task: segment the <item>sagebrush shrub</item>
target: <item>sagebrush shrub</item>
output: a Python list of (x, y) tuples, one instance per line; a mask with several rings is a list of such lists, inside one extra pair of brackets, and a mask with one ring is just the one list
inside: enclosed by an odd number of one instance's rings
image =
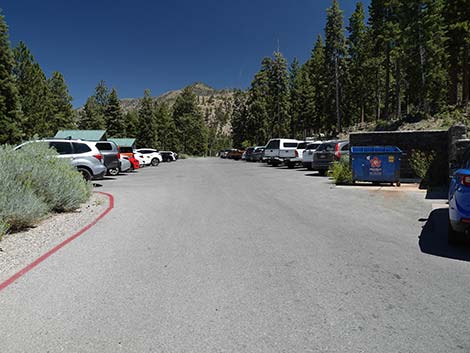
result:
[(31, 226), (50, 211), (60, 212), (73, 210), (77, 208), (91, 196), (91, 184), (87, 183), (77, 171), (70, 165), (69, 161), (58, 157), (56, 152), (48, 147), (46, 143), (32, 143), (24, 146), (19, 150), (13, 151), (11, 146), (0, 147), (0, 222), (12, 229), (19, 229)]
[(349, 162), (349, 158), (343, 157), (338, 161), (333, 162), (329, 170), (329, 174), (337, 185), (344, 184), (353, 184), (352, 174), (352, 170)]

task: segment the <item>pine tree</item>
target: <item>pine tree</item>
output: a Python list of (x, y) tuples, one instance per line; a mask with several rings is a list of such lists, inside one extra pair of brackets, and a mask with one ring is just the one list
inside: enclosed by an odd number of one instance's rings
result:
[(290, 73), (289, 71), (290, 79), (289, 83), (290, 99), (290, 130), (290, 136), (294, 138), (299, 137), (303, 135), (303, 131), (305, 127), (305, 122), (301, 118), (304, 103), (301, 91), (303, 82), (302, 81), (303, 76), (301, 72), (301, 68), (297, 59), (295, 57), (290, 67)]
[(187, 86), (176, 100), (176, 101), (173, 107), (173, 117), (178, 134), (179, 150), (183, 153), (197, 155), (205, 155), (207, 151), (207, 128), (204, 121), (204, 117), (197, 105), (196, 97), (191, 88)]
[(129, 111), (125, 114), (124, 121), (124, 130), (126, 134), (126, 137), (136, 137), (138, 133), (139, 127), (139, 120), (138, 113), (135, 111)]
[(348, 28), (349, 36), (347, 41), (349, 62), (348, 64), (350, 81), (347, 92), (347, 97), (349, 108), (353, 118), (353, 122), (359, 122), (364, 123), (369, 101), (368, 97), (373, 88), (369, 86), (373, 80), (368, 69), (368, 56), (369, 52), (367, 30), (365, 23), (365, 16), (363, 4), (358, 2), (355, 10), (350, 19)]
[(79, 114), (79, 118), (78, 127), (84, 130), (102, 130), (106, 129), (106, 125), (104, 115), (100, 106), (96, 101), (95, 96), (92, 96), (87, 99), (84, 108)]
[(144, 96), (140, 103), (140, 107), (138, 111), (139, 121), (139, 130), (137, 136), (137, 145), (141, 147), (152, 148), (157, 148), (157, 129), (155, 119), (154, 110), (154, 106), (153, 101), (150, 94), (150, 90), (146, 89), (144, 92)]
[(107, 132), (108, 135), (114, 137), (128, 137), (126, 129), (126, 126), (120, 103), (116, 90), (113, 88), (108, 98), (107, 103), (105, 110), (105, 120)]
[(277, 136), (279, 137), (288, 136), (290, 119), (289, 112), (289, 77), (287, 61), (280, 52), (275, 52), (271, 64), (268, 77), (268, 87), (269, 93), (267, 101), (268, 103), (268, 112), (271, 118), (269, 122), (269, 131), (271, 132), (271, 136)]
[(327, 117), (327, 113), (330, 109), (327, 105), (327, 76), (325, 70), (325, 49), (321, 35), (318, 35), (312, 51), (310, 59), (305, 64), (305, 70), (307, 71), (311, 87), (313, 98), (313, 111), (310, 124), (311, 129), (315, 132), (329, 129), (329, 120)]
[(162, 150), (177, 150), (177, 133), (175, 123), (172, 116), (170, 109), (166, 103), (161, 103), (156, 106), (155, 112), (156, 124), (159, 138), (158, 141), (158, 148)]
[(340, 10), (338, 0), (333, 0), (332, 6), (327, 9), (327, 21), (325, 29), (326, 40), (325, 45), (325, 70), (327, 77), (327, 106), (334, 107), (334, 109), (330, 109), (327, 113), (330, 118), (331, 125), (336, 120), (335, 128), (337, 132), (342, 131), (342, 92), (345, 86), (346, 74), (346, 63), (345, 59), (346, 51), (346, 42), (344, 32), (342, 11)]
[(34, 59), (30, 51), (23, 42), (20, 42), (17, 47), (13, 49), (13, 53), (15, 60), (15, 66), (13, 70), (20, 99), (21, 108), (23, 113), (23, 118), (21, 122), (21, 129), (26, 139), (30, 139), (34, 136), (46, 137), (50, 135), (48, 126), (51, 103), (49, 100), (48, 89), (46, 77), (39, 65)]
[(243, 143), (247, 138), (248, 129), (246, 125), (248, 116), (248, 109), (246, 101), (247, 99), (246, 94), (240, 90), (236, 90), (234, 94), (233, 106), (231, 119), (232, 135), (232, 145), (238, 148), (242, 147)]
[(62, 74), (58, 72), (53, 72), (52, 77), (47, 80), (50, 108), (49, 122), (48, 126), (50, 134), (55, 134), (58, 130), (65, 129), (70, 129), (76, 127), (76, 115), (73, 110), (72, 102), (72, 98), (69, 93), (66, 83)]
[(443, 2), (439, 0), (412, 0), (401, 3), (402, 21), (402, 45), (406, 60), (404, 68), (407, 82), (407, 98), (416, 112), (435, 113), (442, 108), (446, 100), (447, 76), (447, 55), (445, 51), (445, 30), (443, 12)]

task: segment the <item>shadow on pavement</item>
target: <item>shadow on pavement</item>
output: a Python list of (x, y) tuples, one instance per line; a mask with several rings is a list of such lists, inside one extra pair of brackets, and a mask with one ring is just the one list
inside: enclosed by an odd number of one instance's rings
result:
[(420, 219), (420, 221), (426, 221), (426, 222), (419, 237), (419, 245), (422, 252), (427, 254), (459, 260), (466, 261), (470, 261), (470, 248), (467, 243), (463, 245), (455, 246), (450, 246), (447, 241), (448, 209), (446, 208), (440, 208), (432, 211), (427, 219)]

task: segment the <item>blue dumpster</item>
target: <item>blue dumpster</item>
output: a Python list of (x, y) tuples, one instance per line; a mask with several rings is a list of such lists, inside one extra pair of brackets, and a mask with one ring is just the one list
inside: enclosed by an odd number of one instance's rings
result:
[(351, 148), (351, 155), (353, 182), (358, 181), (396, 183), (397, 186), (400, 186), (400, 163), (402, 152), (397, 146), (366, 146), (362, 147), (356, 146)]

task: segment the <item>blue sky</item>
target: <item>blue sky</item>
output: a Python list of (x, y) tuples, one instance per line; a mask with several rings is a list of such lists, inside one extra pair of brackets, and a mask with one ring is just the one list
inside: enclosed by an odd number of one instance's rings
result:
[[(3, 0), (0, 6), (10, 28), (10, 40), (14, 46), (21, 40), (25, 42), (48, 76), (55, 70), (64, 74), (76, 107), (81, 106), (92, 93), (98, 81), (104, 79), (108, 86), (116, 88), (121, 98), (142, 96), (144, 89), (149, 88), (156, 95), (200, 81), (217, 88), (246, 88), (259, 67), (262, 58), (271, 55), (279, 43), (281, 50), (290, 63), (295, 56), (302, 62), (308, 58), (317, 34), (323, 34), (327, 9), (332, 0), (201, 0), (197, 1), (183, 0), (166, 1), (136, 0)], [(346, 23), (356, 4), (355, 0), (340, 0)], [(363, 3), (368, 6), (369, 0)]]

